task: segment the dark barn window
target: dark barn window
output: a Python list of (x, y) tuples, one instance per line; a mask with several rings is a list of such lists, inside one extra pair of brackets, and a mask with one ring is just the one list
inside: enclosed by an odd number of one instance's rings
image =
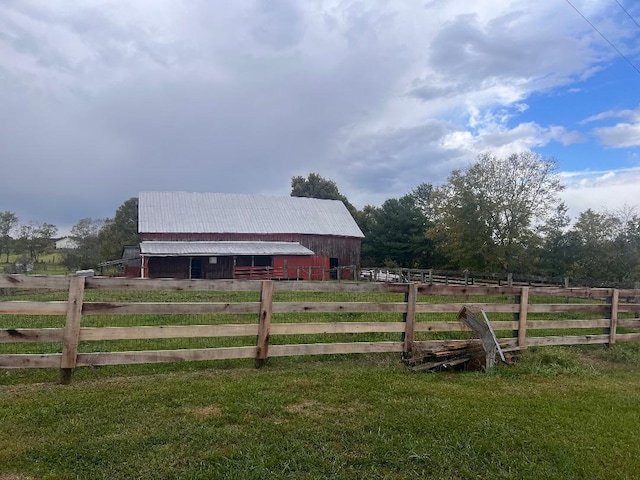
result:
[(337, 258), (330, 258), (329, 264), (330, 268), (330, 278), (335, 281), (338, 277), (337, 278), (338, 273), (337, 268), (339, 265), (339, 259)]
[(199, 279), (203, 278), (202, 275), (203, 271), (202, 267), (202, 263), (203, 259), (199, 257), (192, 257), (191, 260), (191, 273), (190, 278), (195, 279)]

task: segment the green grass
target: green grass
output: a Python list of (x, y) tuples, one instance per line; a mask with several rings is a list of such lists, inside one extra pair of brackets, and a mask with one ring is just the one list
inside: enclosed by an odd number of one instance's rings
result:
[(508, 479), (571, 478), (608, 479), (636, 478), (640, 468), (640, 392), (639, 349), (629, 344), (611, 348), (549, 348), (526, 351), (515, 366), (502, 366), (490, 375), (475, 372), (430, 374), (406, 371), (395, 355), (271, 359), (265, 369), (252, 369), (249, 361), (79, 369), (71, 386), (54, 385), (55, 371), (13, 370), (2, 374), (5, 385), (0, 390), (0, 478), (35, 479), (101, 478), (280, 479), (391, 479), (420, 478), (449, 479), (488, 478)]
[(589, 352), (593, 357), (601, 360), (618, 364), (636, 367), (640, 367), (640, 342), (631, 342), (633, 343), (621, 344), (616, 345), (612, 348), (598, 348), (593, 346), (589, 347), (586, 346), (582, 347), (585, 351)]

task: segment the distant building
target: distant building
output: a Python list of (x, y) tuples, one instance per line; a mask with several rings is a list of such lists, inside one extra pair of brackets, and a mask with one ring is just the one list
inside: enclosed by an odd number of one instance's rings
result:
[(72, 237), (66, 236), (55, 240), (55, 248), (60, 250), (63, 249), (77, 249), (79, 245), (78, 244)]
[(352, 266), (359, 268), (362, 233), (352, 216), (341, 201), (293, 197), (281, 197), (237, 194), (170, 192), (140, 192), (139, 197), (139, 231), (141, 238), (142, 277), (203, 278), (283, 278), (330, 279), (330, 268), (335, 275), (336, 267)]

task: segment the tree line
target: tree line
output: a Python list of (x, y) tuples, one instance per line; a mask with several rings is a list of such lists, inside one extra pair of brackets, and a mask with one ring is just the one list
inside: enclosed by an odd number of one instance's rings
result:
[[(572, 220), (558, 194), (564, 189), (555, 161), (530, 152), (524, 152), (501, 158), (489, 153), (480, 155), (468, 168), (453, 170), (445, 182), (437, 186), (424, 181), (401, 197), (388, 199), (379, 206), (367, 205), (359, 210), (340, 192), (335, 182), (316, 173), (291, 178), (291, 196), (331, 199), (343, 201), (365, 235), (362, 244), (362, 266), (451, 269), (583, 278), (613, 281), (640, 281), (640, 216), (632, 205), (616, 211), (585, 210)], [(68, 270), (96, 267), (102, 261), (120, 259), (123, 246), (139, 244), (137, 198), (133, 197), (123, 203), (112, 218), (100, 220), (85, 217), (72, 227), (70, 237), (76, 248), (62, 250), (62, 262)], [(52, 247), (52, 239), (58, 233), (55, 225), (31, 221), (21, 225), (13, 212), (0, 212), (0, 256), (8, 263), (10, 253), (22, 254), (24, 259), (35, 262)]]
[(365, 235), (362, 245), (362, 266), (451, 269), (583, 278), (613, 281), (640, 281), (640, 216), (632, 205), (613, 211), (586, 210), (573, 219), (568, 216), (568, 209), (558, 195), (565, 188), (557, 171), (557, 161), (529, 152), (522, 152), (502, 158), (488, 153), (480, 155), (469, 167), (452, 171), (445, 182), (437, 187), (425, 181), (401, 197), (388, 199), (379, 207), (368, 205), (358, 211), (339, 191), (336, 183), (313, 172), (306, 177), (293, 177), (291, 195), (342, 200)]

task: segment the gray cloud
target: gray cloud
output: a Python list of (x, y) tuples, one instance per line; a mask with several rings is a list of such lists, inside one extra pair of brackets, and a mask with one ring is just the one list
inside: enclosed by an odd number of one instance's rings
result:
[(256, 17), (251, 32), (256, 42), (268, 45), (276, 49), (282, 49), (294, 47), (299, 43), (303, 36), (304, 32), (303, 20), (301, 15), (294, 4), (287, 0), (274, 0), (267, 2), (259, 2), (256, 9)]
[[(531, 10), (526, 2), (499, 1), (493, 19), (478, 7), (460, 5), (338, 1), (326, 4), (287, 1), (235, 3), (142, 1), (138, 2), (82, 2), (66, 5), (21, 1), (0, 4), (0, 138), (3, 173), (0, 179), (0, 210), (15, 210), (23, 220), (39, 220), (69, 226), (84, 217), (105, 217), (140, 190), (181, 190), (288, 194), (290, 177), (315, 171), (334, 180), (355, 204), (379, 203), (390, 196), (402, 195), (422, 181), (442, 182), (452, 168), (463, 166), (481, 150), (517, 145), (532, 146), (576, 140), (578, 135), (568, 129), (528, 123), (512, 128), (492, 114), (501, 108), (512, 121), (520, 110), (513, 102), (539, 91), (567, 83), (601, 60), (601, 53), (577, 33), (585, 33), (551, 1)], [(547, 27), (543, 36), (533, 27), (543, 21)], [(448, 140), (471, 138), (469, 143)]]

